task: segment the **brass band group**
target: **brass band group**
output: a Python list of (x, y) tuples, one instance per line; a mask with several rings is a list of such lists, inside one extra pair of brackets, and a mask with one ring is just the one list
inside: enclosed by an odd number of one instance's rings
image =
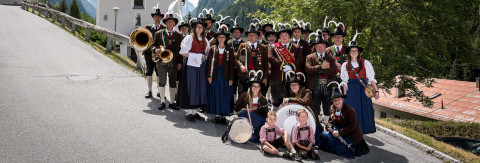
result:
[[(360, 33), (356, 33), (348, 45), (342, 44), (347, 34), (343, 23), (325, 18), (323, 28), (312, 32), (310, 24), (295, 19), (288, 23), (278, 23), (255, 19), (246, 30), (236, 23), (236, 18), (218, 15), (219, 20), (213, 19), (214, 9), (205, 9), (195, 18), (185, 21), (181, 17), (175, 18), (173, 13), (162, 14), (159, 8), (154, 7), (151, 15), (154, 23), (145, 27), (153, 35), (153, 43), (143, 54), (148, 92), (144, 98), (152, 98), (153, 71), (159, 79), (155, 82), (158, 88), (156, 96), (160, 98), (161, 103), (158, 109), (186, 109), (185, 121), (194, 122), (204, 118), (196, 112), (204, 112), (212, 122), (218, 125), (227, 125), (227, 130), (222, 140), (229, 138), (236, 143), (252, 142), (261, 144), (261, 151), (291, 159), (298, 160), (311, 158), (316, 160), (320, 158), (318, 149), (349, 158), (354, 158), (368, 153), (369, 149), (362, 135), (376, 132), (371, 98), (379, 99), (376, 77), (371, 63), (360, 56), (363, 50), (355, 41)], [(287, 147), (286, 152), (279, 152), (279, 147)], [(235, 116), (234, 121), (227, 120), (227, 116)], [(167, 84), (170, 99), (166, 100)], [(247, 37), (245, 41), (240, 38), (243, 34)]]

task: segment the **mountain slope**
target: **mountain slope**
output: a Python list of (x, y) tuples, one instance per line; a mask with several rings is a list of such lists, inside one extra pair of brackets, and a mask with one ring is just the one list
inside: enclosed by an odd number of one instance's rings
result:
[(208, 8), (213, 8), (216, 14), (222, 10), (227, 8), (227, 7), (235, 2), (235, 0), (199, 0), (198, 4), (196, 8), (192, 13), (193, 18), (194, 17), (197, 17), (200, 12), (205, 8), (210, 9)]
[[(94, 18), (96, 17), (96, 0), (89, 0), (91, 1), (85, 0), (77, 0), (77, 3), (82, 13), (85, 12)], [(51, 5), (55, 5), (59, 3), (62, 0), (49, 0), (49, 2)], [(73, 0), (67, 0), (67, 7), (69, 7), (72, 1)], [(92, 4), (94, 1), (95, 5)]]

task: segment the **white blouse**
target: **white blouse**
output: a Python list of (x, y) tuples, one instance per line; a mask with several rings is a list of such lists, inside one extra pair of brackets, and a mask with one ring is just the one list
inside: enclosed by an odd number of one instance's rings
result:
[[(368, 80), (366, 84), (370, 84), (371, 82), (372, 81), (376, 83), (377, 83), (376, 79), (373, 77), (375, 77), (375, 73), (373, 67), (369, 61), (367, 60), (365, 60), (364, 65), (364, 67), (366, 71), (366, 76)], [(346, 69), (347, 62), (344, 62), (341, 68), (341, 72), (340, 76), (343, 82), (348, 83), (349, 77), (348, 71)], [(359, 67), (359, 66), (358, 62), (351, 62), (352, 66), (355, 68)]]
[(252, 104), (258, 104), (259, 98), (260, 97), (255, 97), (257, 98), (252, 98)]
[[(181, 54), (185, 54), (189, 52), (191, 50), (192, 46), (193, 39), (192, 35), (188, 35), (182, 40), (181, 45), (181, 49), (179, 53)], [(207, 41), (206, 40), (207, 45), (205, 51), (206, 56), (208, 54), (208, 50), (210, 46), (209, 42)], [(202, 38), (201, 37), (197, 38), (201, 41), (202, 41)]]
[(224, 54), (225, 48), (219, 48), (218, 51), (219, 49), (219, 54)]

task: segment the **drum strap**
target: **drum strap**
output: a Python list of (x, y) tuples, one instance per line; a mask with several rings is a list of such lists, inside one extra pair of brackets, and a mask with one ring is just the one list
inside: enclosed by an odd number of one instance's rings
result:
[(232, 120), (228, 126), (227, 129), (224, 133), (221, 138), (222, 142), (225, 143), (228, 139), (228, 135), (231, 129), (232, 125), (238, 118), (236, 118)]

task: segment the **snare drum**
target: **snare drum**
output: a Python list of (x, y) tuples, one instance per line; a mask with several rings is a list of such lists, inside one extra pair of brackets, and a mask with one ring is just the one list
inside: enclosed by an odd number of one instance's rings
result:
[(290, 138), (291, 138), (293, 127), (298, 123), (296, 114), (298, 110), (303, 109), (305, 109), (309, 117), (307, 122), (312, 128), (315, 133), (316, 127), (316, 123), (314, 117), (313, 111), (308, 107), (303, 106), (295, 103), (284, 103), (276, 110), (275, 111), (277, 116), (277, 120), (276, 125), (281, 128), (284, 128), (288, 133)]
[(239, 117), (237, 118), (231, 122), (230, 126), (231, 126), (229, 133), (230, 134), (228, 134), (231, 140), (237, 143), (244, 143), (248, 141), (251, 138), (253, 129), (248, 119), (243, 117)]

